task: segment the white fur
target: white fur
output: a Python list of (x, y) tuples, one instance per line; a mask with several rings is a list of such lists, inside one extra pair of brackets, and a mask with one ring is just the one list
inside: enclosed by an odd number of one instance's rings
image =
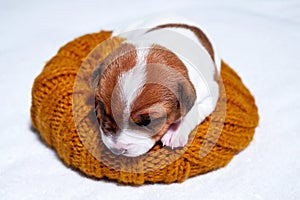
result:
[[(126, 72), (120, 75), (118, 82), (119, 85), (121, 89), (121, 97), (122, 101), (125, 105), (125, 109), (123, 113), (123, 118), (124, 120), (128, 120), (130, 116), (131, 110), (131, 105), (133, 101), (141, 92), (145, 83), (146, 79), (146, 58), (148, 53), (148, 49), (138, 49), (137, 47), (137, 62), (135, 66), (133, 68)], [(127, 128), (126, 123), (124, 123), (126, 129)]]
[[(100, 130), (103, 143), (110, 149), (119, 149), (120, 153), (118, 154), (122, 154), (125, 156), (131, 157), (135, 157), (143, 154), (147, 152), (155, 143), (153, 139), (152, 139), (146, 134), (142, 132), (138, 132), (130, 130), (124, 129), (120, 131), (122, 132), (117, 133), (117, 136), (108, 136), (104, 135), (101, 129), (100, 127)], [(125, 150), (126, 148), (126, 151), (122, 151)]]
[[(126, 38), (129, 40), (134, 40), (147, 32), (148, 30), (160, 25), (172, 23), (177, 23), (185, 24), (197, 27), (201, 29), (202, 31), (207, 37), (212, 45), (214, 52), (214, 58), (216, 65), (217, 68), (220, 72), (221, 64), (221, 58), (220, 58), (215, 44), (205, 28), (201, 26), (197, 23), (188, 19), (184, 18), (184, 17), (171, 14), (166, 14), (164, 15), (159, 15), (149, 16), (130, 24), (129, 26), (121, 28), (113, 32), (113, 36), (118, 36)], [(169, 28), (172, 29), (177, 29), (178, 33), (182, 32), (183, 35), (184, 35), (188, 37), (193, 40), (196, 38), (194, 34), (188, 33), (183, 33), (184, 32), (192, 32), (190, 31), (186, 31), (186, 29), (179, 28)], [(198, 38), (197, 41), (198, 43)]]

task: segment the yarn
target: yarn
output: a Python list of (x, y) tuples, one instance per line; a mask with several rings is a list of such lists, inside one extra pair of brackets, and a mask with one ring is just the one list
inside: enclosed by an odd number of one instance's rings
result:
[[(66, 165), (79, 170), (88, 176), (99, 179), (106, 178), (126, 184), (139, 185), (148, 182), (152, 183), (159, 182), (165, 183), (182, 182), (189, 177), (209, 172), (224, 166), (238, 153), (247, 147), (252, 140), (259, 118), (255, 101), (249, 90), (244, 85), (240, 77), (226, 64), (222, 61), (220, 85), (220, 97), (215, 111), (200, 124), (194, 130), (190, 135), (188, 144), (183, 148), (172, 149), (164, 147), (158, 142), (147, 154), (134, 158), (115, 155), (108, 150), (102, 142), (98, 132), (98, 125), (94, 118), (93, 94), (88, 83), (94, 66), (122, 42), (122, 38), (111, 38), (112, 31), (102, 31), (98, 33), (88, 34), (78, 38), (62, 47), (52, 59), (48, 61), (40, 75), (35, 79), (32, 89), (32, 100), (31, 113), (32, 125), (38, 132), (47, 145), (54, 149)], [(104, 42), (93, 51), (97, 45)]]

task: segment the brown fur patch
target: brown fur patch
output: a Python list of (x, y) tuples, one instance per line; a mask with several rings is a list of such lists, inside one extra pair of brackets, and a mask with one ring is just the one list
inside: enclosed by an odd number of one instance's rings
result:
[[(135, 66), (137, 61), (137, 53), (134, 45), (129, 44), (125, 43), (118, 48), (114, 51), (101, 63), (99, 67), (103, 67), (102, 73), (100, 75), (99, 82), (95, 90), (96, 101), (95, 104), (97, 114), (99, 122), (104, 123), (116, 123), (120, 125), (124, 108), (124, 106), (121, 102), (121, 93), (120, 89), (117, 85), (118, 81), (118, 77), (123, 73), (126, 72)], [(102, 102), (102, 106), (100, 106), (100, 102)], [(119, 127), (115, 128), (116, 131)]]

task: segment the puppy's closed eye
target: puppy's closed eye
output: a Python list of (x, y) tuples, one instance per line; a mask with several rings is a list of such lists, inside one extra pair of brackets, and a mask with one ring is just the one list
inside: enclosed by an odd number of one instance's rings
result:
[(166, 117), (162, 117), (150, 118), (152, 117), (148, 114), (144, 114), (137, 117), (139, 118), (135, 123), (134, 121), (135, 125), (136, 125), (154, 134), (158, 132), (162, 127), (163, 126), (165, 121), (166, 121)]
[(141, 115), (138, 117), (141, 119), (137, 122), (135, 123), (139, 126), (146, 126), (150, 124), (151, 122), (150, 116), (148, 115)]

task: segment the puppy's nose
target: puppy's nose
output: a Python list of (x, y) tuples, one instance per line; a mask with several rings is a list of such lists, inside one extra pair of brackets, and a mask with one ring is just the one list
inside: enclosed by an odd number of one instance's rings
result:
[(123, 148), (112, 148), (109, 150), (113, 151), (111, 152), (117, 155), (122, 155), (127, 153), (127, 149)]

